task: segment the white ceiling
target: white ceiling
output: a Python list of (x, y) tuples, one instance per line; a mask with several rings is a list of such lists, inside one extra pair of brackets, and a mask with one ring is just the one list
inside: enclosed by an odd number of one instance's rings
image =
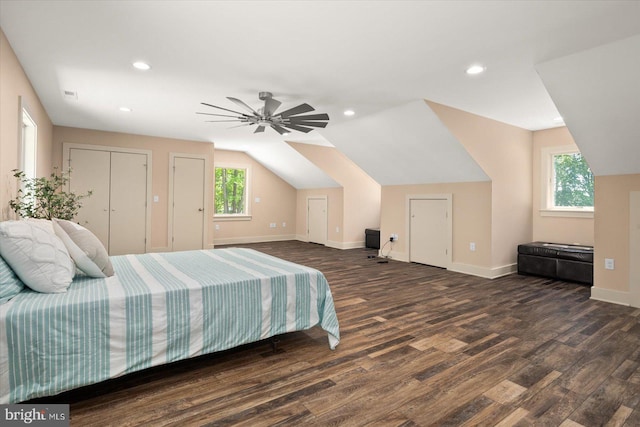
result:
[[(206, 123), (195, 111), (206, 111), (200, 101), (235, 109), (226, 96), (237, 97), (258, 108), (258, 91), (271, 91), (286, 109), (305, 101), (332, 117), (326, 132), (294, 133), (284, 138), (294, 141), (328, 144), (332, 128), (351, 127), (350, 122), (395, 117), (382, 112), (425, 99), (531, 130), (554, 127), (559, 113), (535, 69), (535, 65), (640, 33), (640, 1), (152, 1), (0, 1), (0, 24), (51, 118), (58, 125), (213, 142), (219, 148), (247, 151), (299, 189), (309, 185), (298, 178), (309, 170), (301, 156), (281, 161), (283, 137), (270, 130), (255, 136), (250, 128), (227, 129), (224, 123)], [(355, 133), (342, 137), (339, 149), (347, 153), (368, 142)], [(482, 76), (470, 77), (463, 72), (471, 63), (482, 63), (487, 69)], [(153, 67), (148, 73), (135, 70), (130, 64), (138, 59), (148, 61)], [(404, 121), (401, 131), (420, 134), (420, 124)], [(63, 98), (64, 90), (77, 91), (77, 101)], [(314, 171), (320, 183), (331, 184), (331, 180)], [(349, 119), (341, 113), (349, 107), (357, 113)], [(131, 107), (130, 114), (119, 111), (119, 106)], [(359, 164), (366, 170), (374, 168), (372, 163)], [(417, 182), (419, 174), (407, 178)], [(400, 126), (388, 121), (387, 127)]]

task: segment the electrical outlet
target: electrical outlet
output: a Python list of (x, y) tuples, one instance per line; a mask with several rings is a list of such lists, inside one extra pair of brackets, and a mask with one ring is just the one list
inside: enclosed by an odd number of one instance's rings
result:
[(220, 230), (220, 225), (219, 224), (215, 224), (215, 230)]
[(276, 223), (270, 223), (270, 228), (275, 228), (277, 227)]
[(392, 242), (396, 242), (398, 239), (398, 235), (396, 233), (392, 233), (390, 237), (390, 241)]
[(475, 242), (470, 242), (469, 247), (470, 251), (474, 251), (476, 250), (476, 246)]
[(285, 228), (286, 226), (286, 222), (282, 222), (282, 227)]
[(610, 270), (614, 270), (615, 268), (615, 263), (614, 259), (610, 259), (606, 258), (605, 261), (605, 269)]

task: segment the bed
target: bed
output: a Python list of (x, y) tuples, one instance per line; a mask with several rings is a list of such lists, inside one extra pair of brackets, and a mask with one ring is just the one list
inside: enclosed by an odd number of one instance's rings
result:
[(58, 393), (154, 366), (231, 348), (289, 332), (309, 329), (318, 325), (327, 332), (329, 348), (334, 349), (339, 342), (339, 326), (329, 285), (321, 272), (246, 248), (228, 248), (207, 250), (120, 256), (110, 257), (116, 275), (105, 279), (76, 275), (66, 293), (39, 293), (26, 288), (0, 307), (0, 403), (13, 403)]

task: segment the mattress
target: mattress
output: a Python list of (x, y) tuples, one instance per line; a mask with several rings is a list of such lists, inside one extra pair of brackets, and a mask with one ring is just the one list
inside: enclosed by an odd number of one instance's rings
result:
[(289, 332), (308, 329), (318, 325), (327, 332), (329, 348), (334, 349), (340, 339), (338, 322), (329, 285), (321, 272), (246, 248), (223, 249), (117, 256), (111, 258), (116, 274), (108, 278), (76, 277), (65, 294), (42, 294), (26, 289), (0, 308), (0, 403), (12, 403), (54, 394), (150, 367), (230, 348)]

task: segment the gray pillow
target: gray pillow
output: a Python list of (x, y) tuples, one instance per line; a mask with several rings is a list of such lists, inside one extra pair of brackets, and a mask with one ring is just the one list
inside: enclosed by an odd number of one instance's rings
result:
[(52, 219), (53, 227), (56, 234), (62, 240), (79, 270), (92, 277), (108, 277), (114, 275), (113, 267), (106, 250), (104, 246), (96, 236), (88, 230), (80, 225), (70, 221), (58, 219)]

